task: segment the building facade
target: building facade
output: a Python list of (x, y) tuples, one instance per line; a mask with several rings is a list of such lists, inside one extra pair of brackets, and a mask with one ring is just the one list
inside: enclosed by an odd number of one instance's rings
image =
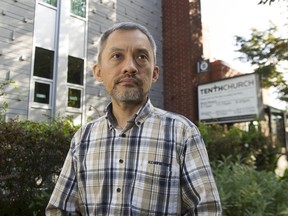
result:
[[(89, 0), (1, 0), (0, 6), (0, 105), (9, 104), (4, 114), (6, 122), (12, 118), (29, 119), (37, 121), (45, 121), (58, 116), (71, 116), (76, 124), (82, 124), (103, 114), (104, 109), (110, 100), (102, 85), (94, 80), (92, 69), (96, 62), (98, 38), (105, 30), (113, 24), (122, 21), (132, 21), (145, 25), (154, 37), (158, 48), (157, 55), (157, 63), (160, 68), (160, 78), (152, 87), (150, 98), (155, 106), (184, 115), (194, 122), (198, 122), (197, 85), (239, 75), (240, 73), (232, 69), (222, 61), (208, 62), (203, 70), (198, 64), (208, 59), (204, 59), (200, 0)], [(283, 146), (287, 146), (287, 116), (283, 115), (268, 107), (266, 111), (268, 120), (268, 134), (279, 134)], [(2, 87), (1, 84), (12, 80), (15, 83)]]
[[(94, 80), (92, 69), (96, 61), (98, 39), (104, 30), (116, 22), (125, 21), (132, 21), (145, 25), (154, 37), (158, 48), (157, 56), (158, 64), (162, 72), (162, 2), (157, 0), (142, 1), (138, 0), (73, 0), (69, 1), (53, 0), (2, 0), (0, 4), (0, 82), (11, 80), (16, 83), (5, 87), (5, 94), (0, 99), (1, 103), (6, 102), (9, 106), (5, 113), (5, 119), (8, 120), (17, 116), (21, 119), (29, 119), (39, 121), (44, 121), (52, 117), (61, 116), (72, 116), (75, 122), (81, 124), (102, 114), (107, 104), (110, 100), (102, 85)], [(163, 72), (158, 81), (152, 88), (150, 97), (155, 106), (163, 108)]]

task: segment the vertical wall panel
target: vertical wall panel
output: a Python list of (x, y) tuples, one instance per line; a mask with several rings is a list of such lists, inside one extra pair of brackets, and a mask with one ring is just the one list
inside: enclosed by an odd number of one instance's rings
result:
[(6, 120), (18, 116), (20, 119), (27, 118), (28, 109), (30, 77), (31, 63), (32, 52), (33, 34), (34, 22), (35, 4), (35, 0), (15, 1), (2, 0), (0, 3), (1, 14), (0, 15), (0, 82), (10, 79), (15, 82), (7, 91), (7, 95), (0, 97), (0, 107), (5, 101), (10, 105), (6, 113)]
[(37, 7), (35, 18), (35, 28), (34, 32), (35, 42), (35, 46), (37, 46), (45, 48), (51, 50), (55, 50), (55, 42), (56, 22), (57, 10), (50, 7), (45, 6), (41, 4), (38, 4)]

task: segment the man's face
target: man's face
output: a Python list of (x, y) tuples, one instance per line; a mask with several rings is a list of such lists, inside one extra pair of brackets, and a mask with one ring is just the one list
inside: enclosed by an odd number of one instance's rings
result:
[(113, 101), (129, 103), (141, 103), (145, 101), (152, 84), (154, 82), (158, 79), (159, 70), (154, 61), (154, 57), (152, 48), (147, 36), (138, 30), (117, 30), (110, 35), (103, 48), (102, 54), (100, 57), (100, 62), (94, 66), (94, 75), (98, 81), (102, 81), (107, 91), (111, 96)]

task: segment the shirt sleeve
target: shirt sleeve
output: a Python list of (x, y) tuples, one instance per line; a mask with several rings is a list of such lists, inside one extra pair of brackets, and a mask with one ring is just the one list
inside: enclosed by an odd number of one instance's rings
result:
[(68, 153), (61, 172), (46, 208), (46, 216), (59, 216), (70, 215), (72, 216), (77, 215), (81, 215), (79, 212), (79, 208), (78, 189), (72, 157), (72, 150), (70, 149)]
[(183, 153), (182, 176), (181, 178), (182, 184), (182, 215), (197, 215), (218, 216), (222, 215), (221, 205), (219, 196), (215, 181), (213, 176), (204, 142), (197, 128), (195, 127), (189, 132), (191, 132), (186, 140), (186, 141)]

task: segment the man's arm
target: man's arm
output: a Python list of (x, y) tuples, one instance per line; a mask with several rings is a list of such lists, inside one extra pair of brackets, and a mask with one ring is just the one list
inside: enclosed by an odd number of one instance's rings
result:
[(46, 208), (46, 216), (50, 216), (75, 215), (81, 215), (79, 212), (78, 188), (76, 180), (75, 172), (73, 166), (72, 155), (71, 148), (67, 155), (66, 159), (59, 177), (56, 184), (53, 192), (50, 198), (50, 200)]
[(197, 128), (195, 127), (189, 132), (192, 132), (186, 140), (185, 147), (186, 147), (183, 153), (182, 176), (182, 214), (187, 215), (209, 215), (218, 216), (222, 215), (221, 205), (219, 196), (215, 181), (213, 176), (208, 157), (205, 145), (201, 136)]

